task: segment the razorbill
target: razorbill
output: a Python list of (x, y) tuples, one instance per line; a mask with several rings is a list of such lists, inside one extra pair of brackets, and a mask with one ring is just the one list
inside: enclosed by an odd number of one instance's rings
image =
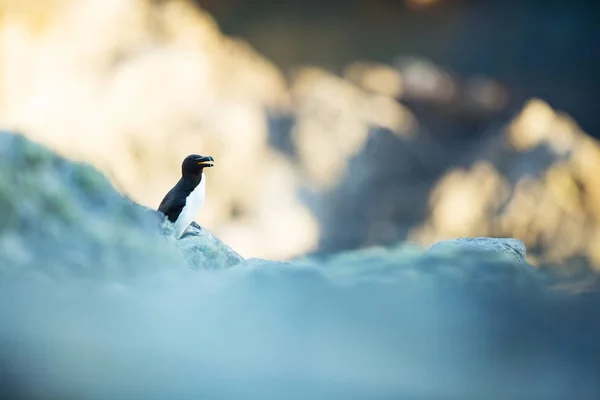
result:
[(182, 177), (177, 183), (166, 195), (160, 204), (158, 210), (164, 214), (171, 223), (175, 223), (174, 231), (176, 238), (180, 238), (188, 227), (194, 220), (204, 203), (206, 191), (205, 189), (206, 179), (204, 172), (204, 168), (209, 167), (213, 167), (214, 161), (213, 157), (193, 154), (186, 157), (182, 163)]

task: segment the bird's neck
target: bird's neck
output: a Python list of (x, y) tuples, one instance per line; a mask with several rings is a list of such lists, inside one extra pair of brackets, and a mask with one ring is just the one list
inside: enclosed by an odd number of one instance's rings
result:
[(198, 173), (200, 174), (190, 175), (186, 175), (182, 177), (182, 181), (183, 180), (191, 185), (193, 186), (191, 187), (196, 187), (202, 180), (203, 176), (203, 173)]

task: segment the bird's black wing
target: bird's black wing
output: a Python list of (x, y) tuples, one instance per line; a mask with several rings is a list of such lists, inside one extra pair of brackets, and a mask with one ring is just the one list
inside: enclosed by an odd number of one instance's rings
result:
[(158, 211), (159, 211), (166, 215), (170, 222), (174, 223), (177, 219), (184, 207), (186, 203), (186, 198), (182, 196), (177, 196), (177, 191), (175, 188), (169, 191), (159, 206)]

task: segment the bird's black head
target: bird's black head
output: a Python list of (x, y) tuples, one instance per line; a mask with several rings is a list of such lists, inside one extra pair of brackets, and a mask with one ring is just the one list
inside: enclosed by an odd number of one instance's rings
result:
[(204, 168), (210, 167), (214, 167), (214, 159), (209, 156), (204, 156), (193, 154), (185, 158), (182, 164), (182, 174), (184, 178), (197, 178), (201, 176)]

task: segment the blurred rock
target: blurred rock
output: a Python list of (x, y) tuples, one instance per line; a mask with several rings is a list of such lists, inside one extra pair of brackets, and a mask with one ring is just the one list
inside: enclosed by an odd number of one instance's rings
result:
[(305, 190), (304, 194), (305, 201), (320, 223), (320, 234), (317, 252), (331, 252), (378, 244), (393, 245), (404, 238), (409, 226), (421, 222), (425, 215), (422, 198), (426, 196), (430, 186), (437, 180), (447, 162), (444, 152), (423, 128), (409, 109), (385, 92), (378, 93), (376, 87), (366, 88), (360, 86), (373, 69), (375, 75), (380, 74), (390, 80), (394, 73), (390, 68), (362, 63), (351, 67), (347, 71), (350, 81), (315, 68), (300, 69), (291, 82), (292, 102), (295, 117), (290, 136), (296, 159), (304, 178), (301, 182)]
[[(151, 399), (179, 398), (258, 399), (270, 398), (301, 399), (403, 398), (594, 399), (600, 394), (599, 321), (596, 315), (600, 299), (598, 287), (584, 294), (558, 289), (542, 270), (488, 254), (468, 255), (463, 250), (434, 253), (398, 246), (340, 253), (326, 259), (283, 262), (253, 259), (234, 267), (214, 271), (165, 268), (159, 273), (149, 274), (142, 270), (128, 279), (90, 280), (84, 283), (67, 275), (46, 281), (31, 278), (20, 269), (14, 269), (15, 280), (0, 274), (0, 359), (0, 398)], [(49, 271), (37, 264), (40, 277)]]
[(317, 191), (324, 191), (329, 189), (341, 179), (350, 158), (358, 154), (365, 146), (372, 126), (386, 128), (401, 137), (409, 137), (416, 131), (415, 121), (410, 112), (391, 98), (377, 94), (368, 93), (344, 79), (316, 68), (304, 68), (297, 73), (291, 83), (292, 105), (295, 121), (291, 134), (301, 168), (307, 177), (306, 185)]
[(581, 258), (600, 266), (600, 253), (594, 244), (600, 235), (600, 184), (594, 174), (600, 164), (600, 148), (567, 116), (557, 112), (542, 100), (532, 99), (515, 119), (511, 114), (521, 108), (508, 88), (486, 76), (460, 76), (424, 59), (400, 57), (389, 65), (364, 61), (350, 64), (341, 77), (315, 67), (300, 67), (288, 82), (277, 68), (244, 43), (222, 35), (213, 19), (184, 0), (57, 0), (42, 2), (4, 1), (0, 32), (0, 127), (10, 127), (72, 159), (89, 162), (107, 175), (120, 192), (153, 210), (179, 177), (181, 159), (192, 151), (214, 155), (217, 165), (207, 176), (208, 200), (197, 221), (246, 257), (285, 259), (309, 253), (328, 253), (377, 245), (392, 245), (407, 239), (426, 246), (450, 238), (475, 236), (514, 237), (528, 245), (528, 261), (560, 262)]
[(156, 268), (180, 269), (188, 265), (193, 268), (222, 268), (242, 262), (243, 258), (207, 231), (194, 228), (180, 242), (160, 232), (168, 232), (168, 226), (163, 226), (164, 217), (159, 213), (136, 204), (116, 192), (103, 176), (87, 164), (70, 162), (21, 136), (6, 132), (0, 134), (0, 241), (0, 270), (9, 275), (21, 270), (39, 273), (41, 268), (50, 276), (75, 276), (103, 278), (151, 272)]
[(600, 168), (600, 144), (585, 134), (570, 118), (555, 111), (543, 101), (535, 99), (527, 104), (519, 115), (499, 135), (486, 138), (478, 151), (470, 157), (478, 160), (472, 166), (446, 174), (433, 189), (429, 219), (409, 236), (423, 244), (457, 236), (510, 236), (522, 240), (531, 251), (532, 259), (549, 263), (560, 263), (579, 257), (586, 257), (595, 265), (600, 265), (600, 257), (596, 245), (600, 232), (600, 179), (595, 172)]
[(481, 128), (499, 116), (506, 117), (503, 113), (511, 103), (510, 91), (498, 82), (488, 77), (479, 75), (463, 77), (446, 70), (428, 60), (412, 57), (399, 57), (394, 61), (393, 66), (401, 76), (404, 82), (403, 91), (397, 98), (404, 102), (429, 129), (444, 135), (448, 135), (457, 132), (461, 136), (472, 136), (481, 134)]
[(524, 289), (528, 287), (535, 291), (544, 286), (553, 288), (563, 284), (560, 290), (570, 291), (583, 290), (588, 284), (587, 290), (596, 290), (597, 282), (586, 283), (590, 276), (589, 272), (578, 277), (560, 276), (534, 268), (525, 261), (526, 249), (522, 242), (515, 239), (481, 237), (477, 238), (462, 238), (439, 242), (427, 249), (408, 243), (401, 243), (386, 247), (371, 247), (367, 249), (346, 251), (330, 254), (326, 256), (316, 255), (294, 260), (294, 264), (317, 268), (333, 280), (354, 282), (373, 279), (383, 283), (407, 285), (415, 288), (441, 284), (457, 285), (472, 290), (485, 290), (485, 288), (501, 291), (517, 287)]
[(356, 62), (347, 67), (342, 75), (351, 82), (368, 91), (395, 98), (401, 97), (404, 91), (403, 77), (398, 70), (386, 64), (361, 62)]
[(437, 252), (451, 252), (455, 254), (462, 251), (470, 252), (473, 251), (496, 254), (508, 257), (512, 262), (522, 263), (526, 263), (526, 248), (523, 242), (515, 239), (505, 238), (494, 238), (480, 237), (478, 238), (461, 238), (439, 242), (430, 247), (428, 251)]
[[(499, 2), (495, 0), (468, 1), (418, 0), (346, 0), (342, 6), (334, 2), (309, 3), (299, 2), (279, 2), (278, 8), (264, 2), (232, 0), (195, 0), (216, 16), (223, 29), (233, 35), (246, 38), (270, 59), (287, 71), (308, 60), (315, 65), (323, 65), (332, 71), (342, 71), (357, 60), (373, 63), (388, 63), (396, 56), (416, 56), (435, 61), (447, 72), (451, 70), (462, 79), (471, 80), (470, 74), (477, 71), (495, 79), (511, 89), (511, 98), (520, 104), (533, 95), (543, 96), (551, 105), (569, 113), (594, 137), (600, 130), (600, 119), (596, 112), (597, 89), (588, 83), (598, 67), (595, 49), (599, 39), (596, 28), (600, 21), (594, 2), (571, 2), (555, 8), (553, 3), (530, 0)], [(509, 15), (511, 20), (511, 30), (505, 25)]]
[[(469, 238), (441, 244), (428, 251), (407, 244), (341, 252), (326, 257), (315, 256), (284, 262), (244, 258), (196, 223), (178, 240), (167, 235), (172, 227), (157, 212), (138, 205), (116, 192), (102, 175), (87, 164), (71, 162), (19, 135), (0, 133), (0, 348), (0, 398), (163, 399), (174, 395), (179, 398), (264, 398), (266, 392), (285, 398), (327, 398), (372, 397), (374, 392), (391, 398), (458, 393), (473, 398), (487, 398), (490, 392), (500, 398), (596, 398), (600, 390), (597, 378), (600, 325), (596, 314), (600, 300), (598, 283), (586, 287), (585, 294), (560, 284), (572, 282), (522, 262), (525, 251), (521, 242), (509, 239)], [(431, 381), (431, 370), (444, 371)], [(332, 375), (339, 384), (332, 393)]]
[(458, 84), (452, 75), (438, 66), (429, 61), (415, 58), (401, 58), (396, 61), (396, 66), (403, 77), (404, 87), (403, 97), (414, 100), (425, 101), (431, 103), (447, 103), (457, 99), (458, 95)]
[[(475, 236), (512, 237), (524, 241), (530, 250), (528, 261), (558, 264), (582, 259), (599, 266), (600, 258), (594, 244), (599, 235), (598, 205), (600, 201), (600, 184), (593, 173), (600, 163), (600, 147), (567, 116), (554, 110), (542, 100), (533, 99), (507, 123), (502, 109), (506, 104), (506, 91), (494, 82), (480, 77), (461, 81), (432, 64), (412, 59), (398, 61), (398, 75), (403, 87), (400, 99), (414, 114), (416, 132), (405, 136), (375, 123), (361, 123), (351, 105), (346, 108), (355, 119), (351, 124), (356, 130), (359, 144), (338, 161), (341, 166), (328, 190), (311, 198), (309, 205), (322, 224), (319, 252), (328, 252), (380, 244), (387, 245), (406, 239), (425, 245), (452, 238)], [(336, 108), (326, 106), (335, 103), (342, 108), (343, 98), (367, 99), (374, 91), (385, 97), (385, 88), (370, 83), (368, 76), (393, 75), (393, 70), (376, 64), (358, 63), (347, 70), (346, 75), (353, 84), (339, 80), (328, 88), (329, 101), (320, 103), (321, 121), (335, 121)], [(315, 146), (303, 159), (302, 165), (315, 165), (308, 154), (320, 154), (319, 158), (337, 156), (328, 149), (342, 146), (324, 141), (353, 136), (331, 123), (326, 129), (306, 129), (317, 137), (305, 140)], [(318, 89), (314, 89), (308, 98), (318, 107)], [(352, 85), (352, 97), (344, 94), (344, 85)], [(328, 85), (322, 81), (315, 88)], [(301, 149), (301, 138), (295, 143)]]
[(430, 203), (436, 205), (431, 208), (429, 218), (435, 226), (447, 226), (446, 237), (459, 237), (472, 235), (474, 231), (485, 230), (488, 223), (487, 216), (490, 210), (500, 207), (506, 201), (510, 185), (506, 181), (490, 163), (480, 162), (475, 164), (467, 171), (459, 169), (448, 172), (435, 186), (431, 192), (429, 199)]
[[(591, 171), (597, 170), (600, 163), (600, 147), (567, 116), (555, 111), (545, 102), (532, 98), (516, 116), (506, 123), (507, 91), (488, 78), (476, 77), (461, 80), (431, 63), (415, 59), (399, 59), (394, 67), (358, 62), (346, 70), (346, 80), (330, 76), (324, 72), (306, 71), (296, 82), (295, 108), (312, 112), (298, 112), (293, 138), (302, 168), (306, 168), (308, 181), (315, 189), (308, 203), (321, 223), (321, 234), (318, 252), (328, 252), (374, 245), (390, 245), (404, 239), (427, 245), (446, 239), (471, 236), (514, 237), (524, 241), (530, 250), (528, 261), (558, 264), (583, 258), (598, 266), (600, 258), (593, 244), (600, 235), (598, 215), (600, 200), (598, 180)], [(360, 109), (373, 95), (390, 100), (392, 95), (400, 98), (413, 122), (402, 128), (361, 117)]]
[[(278, 185), (287, 160), (278, 158), (268, 146), (268, 111), (287, 108), (288, 97), (283, 76), (272, 64), (254, 52), (247, 44), (222, 36), (212, 18), (184, 0), (158, 2), (143, 0), (55, 0), (44, 2), (44, 8), (38, 8), (39, 2), (3, 1), (3, 16), (0, 25), (0, 126), (15, 129), (73, 159), (89, 162), (105, 173), (119, 190), (141, 204), (154, 209), (179, 177), (181, 160), (190, 153), (210, 154), (218, 161), (207, 180), (208, 199), (198, 221), (234, 245), (255, 256), (286, 257), (307, 251), (317, 240), (316, 224), (308, 212), (294, 212), (302, 207), (296, 197), (293, 184), (276, 187), (281, 195), (277, 201), (265, 200), (263, 193), (272, 192), (273, 185)], [(268, 206), (289, 221), (285, 245), (278, 248), (268, 245), (269, 238), (282, 235), (279, 220), (258, 218), (258, 212)], [(249, 228), (242, 221), (253, 220)], [(292, 232), (302, 232), (300, 238)]]

